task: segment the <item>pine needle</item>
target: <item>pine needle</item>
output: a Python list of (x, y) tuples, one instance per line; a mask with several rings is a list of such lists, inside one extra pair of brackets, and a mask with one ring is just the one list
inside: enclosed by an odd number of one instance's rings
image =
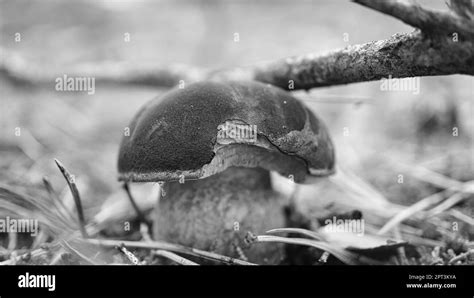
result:
[(88, 236), (87, 232), (85, 228), (85, 220), (81, 201), (78, 189), (77, 188), (75, 181), (74, 176), (70, 174), (70, 173), (59, 160), (55, 159), (54, 159), (56, 164), (66, 180), (67, 183), (73, 196), (77, 211), (78, 215), (79, 223), (79, 228), (81, 232), (82, 237), (84, 238), (88, 238)]
[(89, 243), (101, 246), (110, 247), (114, 247), (123, 243), (125, 245), (129, 247), (134, 247), (139, 248), (159, 250), (166, 250), (195, 256), (210, 260), (218, 261), (224, 263), (228, 264), (245, 265), (258, 265), (253, 263), (252, 263), (241, 260), (226, 256), (220, 255), (216, 253), (204, 251), (198, 249), (186, 247), (185, 246), (158, 241), (147, 242), (139, 241), (123, 241), (108, 239), (87, 239), (86, 241)]
[(173, 261), (181, 265), (199, 266), (200, 265), (196, 263), (182, 257), (174, 253), (168, 251), (162, 250), (158, 250), (154, 251), (154, 254), (159, 256), (164, 257)]

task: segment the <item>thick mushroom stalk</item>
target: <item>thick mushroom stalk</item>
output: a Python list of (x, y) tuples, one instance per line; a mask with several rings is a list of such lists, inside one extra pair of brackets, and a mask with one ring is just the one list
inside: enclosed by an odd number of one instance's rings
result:
[(282, 227), (286, 224), (283, 209), (285, 202), (284, 198), (274, 191), (271, 186), (269, 172), (260, 168), (241, 168), (231, 167), (221, 173), (203, 179), (191, 180), (181, 183), (177, 181), (167, 182), (163, 185), (165, 196), (161, 197), (157, 205), (154, 226), (154, 238), (177, 241), (181, 244), (238, 258), (247, 258), (247, 260), (264, 264), (279, 264), (284, 258), (284, 246), (267, 243), (251, 246), (244, 241), (247, 230), (256, 233), (262, 233), (275, 227)]
[(249, 246), (243, 241), (246, 232), (262, 233), (271, 228), (283, 227), (286, 223), (283, 211), (285, 200), (271, 189), (269, 171), (275, 171), (299, 183), (308, 182), (308, 178), (326, 176), (334, 171), (334, 149), (327, 130), (323, 123), (299, 101), (283, 90), (256, 82), (238, 82), (216, 83), (207, 82), (190, 85), (184, 89), (175, 90), (160, 98), (155, 98), (143, 107), (134, 118), (130, 126), (131, 135), (124, 137), (119, 154), (119, 179), (123, 181), (150, 182), (166, 182), (163, 188), (166, 195), (159, 200), (154, 225), (155, 238), (213, 251), (235, 257), (247, 257), (251, 262), (277, 264), (284, 256), (282, 247), (274, 244)]

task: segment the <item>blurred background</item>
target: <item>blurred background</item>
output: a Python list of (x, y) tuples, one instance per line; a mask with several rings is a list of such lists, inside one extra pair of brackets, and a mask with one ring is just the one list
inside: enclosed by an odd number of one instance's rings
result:
[[(394, 34), (412, 32), (412, 28), (393, 18), (347, 1), (321, 0), (314, 1), (250, 0), (214, 1), (210, 0), (148, 1), (55, 0), (9, 1), (1, 0), (0, 5), (0, 45), (4, 52), (13, 53), (39, 69), (63, 75), (71, 66), (87, 63), (124, 62), (140, 65), (169, 65), (179, 63), (205, 68), (221, 69), (255, 64), (295, 55), (324, 51), (386, 38)], [(309, 92), (295, 92), (327, 125), (335, 142), (338, 165), (366, 181), (389, 200), (398, 204), (408, 205), (440, 190), (434, 185), (407, 173), (420, 166), (459, 181), (474, 180), (473, 153), (473, 77), (454, 75), (453, 76), (420, 78), (420, 94), (409, 91), (381, 91), (381, 81), (314, 89)], [(95, 84), (95, 94), (89, 95), (85, 92), (56, 92), (54, 80), (50, 84), (32, 85), (12, 79), (0, 72), (0, 182), (4, 185), (42, 185), (42, 176), (48, 176), (55, 189), (72, 204), (68, 188), (54, 163), (53, 158), (61, 160), (76, 177), (88, 219), (97, 213), (103, 202), (115, 196), (124, 197), (117, 179), (116, 163), (119, 143), (125, 128), (141, 105), (168, 89), (145, 86)], [(444, 1), (418, 1), (427, 7), (446, 9)], [(468, 200), (469, 208), (472, 217), (472, 200)], [(15, 135), (17, 127), (21, 129), (21, 136)], [(404, 175), (403, 183), (399, 183), (399, 175)]]

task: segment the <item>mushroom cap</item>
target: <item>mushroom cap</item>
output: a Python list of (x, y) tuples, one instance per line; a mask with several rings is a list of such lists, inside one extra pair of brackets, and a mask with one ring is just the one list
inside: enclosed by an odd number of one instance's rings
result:
[(295, 182), (303, 182), (312, 176), (325, 176), (334, 173), (335, 159), (333, 145), (326, 127), (311, 111), (289, 93), (273, 86), (255, 82), (202, 82), (189, 85), (182, 89), (176, 89), (151, 100), (140, 109), (129, 126), (130, 132), (129, 136), (124, 136), (120, 148), (118, 162), (119, 180), (140, 182), (163, 181), (204, 178), (223, 171), (229, 167), (259, 167), (269, 170), (276, 171), (285, 176), (292, 176)]

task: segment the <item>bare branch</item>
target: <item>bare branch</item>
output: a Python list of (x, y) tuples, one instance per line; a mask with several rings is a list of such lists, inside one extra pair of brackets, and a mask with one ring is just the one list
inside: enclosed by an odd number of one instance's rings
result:
[(161, 67), (157, 65), (143, 64), (136, 64), (125, 62), (113, 62), (109, 61), (97, 63), (88, 63), (65, 67), (61, 70), (55, 69), (51, 69), (35, 64), (4, 48), (0, 48), (0, 52), (2, 52), (2, 59), (0, 59), (0, 75), (4, 75), (11, 80), (20, 83), (44, 85), (49, 85), (54, 88), (56, 79), (65, 75), (69, 77), (91, 77), (95, 79), (96, 84), (117, 84), (148, 85), (160, 87), (173, 87), (181, 80), (188, 82), (202, 79), (204, 75), (202, 70), (189, 66), (178, 64)]
[(30, 65), (18, 57), (4, 50), (4, 58), (0, 64), (0, 73), (18, 81), (53, 84), (56, 77), (66, 74), (71, 77), (94, 77), (97, 83), (140, 84), (161, 87), (172, 87), (182, 80), (188, 83), (204, 80), (255, 80), (278, 86), (284, 89), (306, 89), (376, 80), (388, 77), (396, 78), (458, 74), (474, 75), (474, 10), (470, 0), (451, 0), (449, 12), (436, 11), (423, 8), (419, 5), (401, 0), (353, 0), (357, 3), (397, 18), (417, 28), (414, 32), (407, 34), (397, 34), (385, 40), (375, 41), (360, 45), (354, 45), (327, 53), (319, 54), (311, 54), (284, 59), (264, 65), (213, 71), (182, 65), (172, 65), (168, 67), (162, 67), (147, 65), (134, 65), (127, 63), (114, 63), (110, 62), (80, 65), (59, 73), (46, 70), (38, 66)]
[(312, 54), (281, 60), (256, 71), (255, 76), (256, 80), (275, 85), (287, 89), (291, 89), (290, 83), (294, 85), (294, 89), (304, 89), (376, 80), (390, 76), (395, 78), (458, 74), (465, 74), (474, 75), (474, 52), (473, 41), (456, 42), (449, 38), (443, 37), (436, 39), (426, 38), (423, 33), (416, 31), (409, 34), (397, 34), (386, 40), (370, 42), (362, 45), (356, 45), (322, 55)]
[(382, 1), (366, 0), (354, 0), (354, 2), (365, 6), (386, 14), (393, 16), (409, 25), (420, 29), (426, 33), (430, 32), (443, 34), (444, 33), (458, 33), (459, 35), (471, 38), (474, 36), (474, 23), (472, 20), (465, 18), (461, 18), (456, 14), (426, 9), (415, 3), (402, 0), (386, 0)]

